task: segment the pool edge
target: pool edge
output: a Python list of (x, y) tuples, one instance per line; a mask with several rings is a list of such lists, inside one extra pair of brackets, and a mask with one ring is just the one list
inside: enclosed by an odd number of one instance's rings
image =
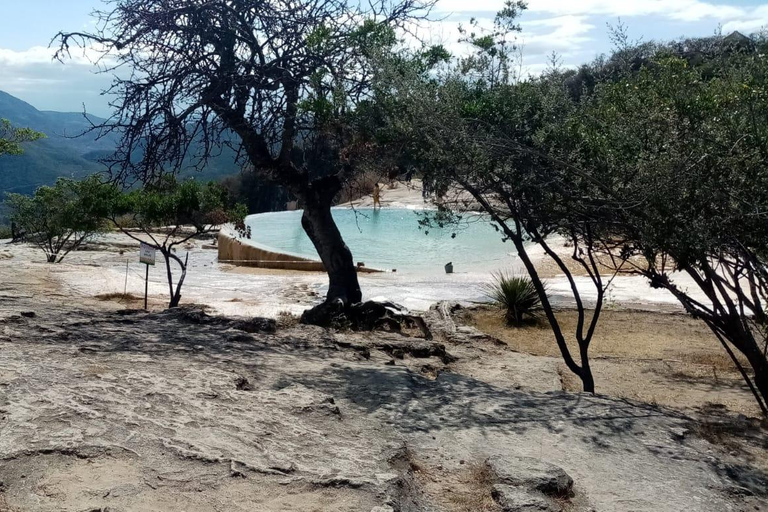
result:
[[(218, 234), (218, 262), (237, 266), (300, 271), (326, 272), (325, 267), (321, 261), (259, 247), (253, 244), (240, 241), (237, 236), (229, 232), (225, 229), (221, 229)], [(366, 267), (357, 267), (357, 271), (363, 273), (382, 273), (382, 270)]]

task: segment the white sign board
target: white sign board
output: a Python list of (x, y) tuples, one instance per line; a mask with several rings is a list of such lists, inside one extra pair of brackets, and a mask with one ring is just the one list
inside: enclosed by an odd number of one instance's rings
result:
[(155, 248), (149, 245), (142, 242), (140, 246), (140, 262), (149, 265), (155, 265), (156, 252)]

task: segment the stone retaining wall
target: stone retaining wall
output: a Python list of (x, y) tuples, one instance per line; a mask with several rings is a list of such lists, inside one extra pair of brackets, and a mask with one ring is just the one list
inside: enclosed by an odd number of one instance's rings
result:
[[(218, 237), (218, 259), (220, 263), (227, 263), (235, 265), (262, 268), (307, 271), (325, 272), (325, 268), (322, 262), (293, 255), (268, 250), (247, 244), (220, 230)], [(358, 272), (380, 272), (378, 270), (360, 267)]]

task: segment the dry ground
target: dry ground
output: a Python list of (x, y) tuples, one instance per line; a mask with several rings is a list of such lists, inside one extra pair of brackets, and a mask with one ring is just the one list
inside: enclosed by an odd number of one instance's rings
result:
[[(732, 362), (711, 332), (702, 322), (694, 320), (684, 314), (608, 309), (602, 313), (590, 350), (597, 391), (603, 394), (683, 409), (696, 409), (712, 404), (727, 407), (730, 411), (758, 417), (759, 410)], [(482, 308), (464, 316), (465, 320), (482, 331), (503, 341), (510, 350), (532, 355), (559, 358), (560, 354), (548, 324), (543, 320), (537, 324), (516, 328), (506, 326), (498, 309)], [(562, 310), (557, 315), (565, 334), (575, 332), (577, 318), (576, 310)], [(564, 390), (575, 391), (579, 389), (580, 381), (562, 365), (561, 372)], [(575, 355), (579, 353), (573, 343), (571, 349)]]
[[(607, 311), (593, 349), (599, 396), (577, 393), (545, 328), (507, 329), (491, 311), (456, 315), (493, 336), (460, 325), (435, 329), (437, 340), (429, 342), (387, 333), (346, 333), (295, 325), (295, 318), (282, 314), (277, 333), (247, 333), (228, 320), (200, 324), (196, 315), (121, 311), (139, 305), (137, 296), (77, 297), (77, 304), (57, 276), (34, 267), (0, 265), (0, 511), (304, 511), (370, 511), (385, 504), (401, 512), (500, 512), (489, 491), (497, 479), (484, 464), (489, 456), (528, 457), (560, 466), (574, 478), (574, 497), (558, 506), (572, 512), (768, 511), (768, 431), (753, 416), (751, 400), (704, 328), (682, 316), (630, 311)], [(430, 325), (440, 325), (437, 312), (430, 312)], [(573, 313), (563, 312), (567, 324)]]

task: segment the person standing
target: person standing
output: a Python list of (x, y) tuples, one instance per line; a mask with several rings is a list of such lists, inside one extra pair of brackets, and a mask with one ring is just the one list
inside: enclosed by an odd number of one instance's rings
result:
[(405, 175), (406, 187), (410, 190), (412, 186), (412, 183), (411, 183), (414, 172), (413, 168), (409, 169), (408, 170)]
[(373, 198), (373, 204), (375, 209), (378, 205), (378, 207), (381, 208), (380, 198), (381, 192), (380, 187), (378, 183), (376, 183), (374, 187), (372, 196)]

